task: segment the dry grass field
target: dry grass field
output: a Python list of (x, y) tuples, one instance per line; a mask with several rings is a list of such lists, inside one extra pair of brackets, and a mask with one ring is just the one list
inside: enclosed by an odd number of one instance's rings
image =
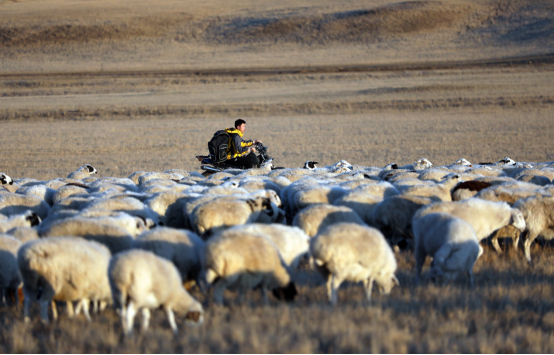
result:
[[(99, 176), (128, 177), (133, 171), (200, 170), (194, 155), (207, 152), (206, 144), (214, 131), (230, 126), (237, 117), (247, 120), (246, 138), (262, 139), (279, 166), (296, 167), (311, 159), (328, 165), (344, 158), (354, 165), (381, 166), (393, 162), (405, 165), (424, 157), (441, 166), (463, 157), (472, 162), (496, 161), (506, 156), (519, 161), (535, 162), (554, 161), (554, 2), (547, 0), (454, 0), (432, 1), (358, 0), (207, 1), (149, 0), (0, 0), (0, 170), (15, 178), (27, 177), (44, 180), (62, 177), (87, 162), (98, 168)], [(413, 284), (414, 257), (410, 252), (398, 255), (400, 284), (388, 297), (376, 295), (370, 305), (364, 305), (362, 285), (348, 285), (340, 290), (338, 307), (329, 307), (321, 280), (305, 267), (298, 277), (300, 297), (294, 304), (263, 306), (259, 294), (251, 292), (245, 305), (233, 305), (234, 294), (227, 294), (230, 307), (216, 307), (205, 301), (206, 323), (198, 328), (187, 328), (179, 321), (180, 334), (174, 337), (162, 312), (154, 312), (151, 332), (123, 340), (118, 318), (111, 309), (89, 322), (62, 318), (48, 327), (37, 321), (24, 325), (20, 311), (0, 307), (0, 352), (94, 353), (245, 352), (312, 353), (392, 352), (493, 353), (554, 353), (554, 256), (550, 247), (532, 249), (535, 268), (528, 268), (520, 252), (510, 250), (499, 256), (489, 247), (475, 266), (476, 289), (468, 289), (462, 280), (446, 287)]]

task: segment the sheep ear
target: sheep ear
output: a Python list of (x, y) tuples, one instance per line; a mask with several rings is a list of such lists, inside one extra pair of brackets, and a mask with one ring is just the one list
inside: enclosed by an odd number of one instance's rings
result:
[(399, 281), (398, 280), (394, 274), (392, 277), (392, 279), (393, 283), (398, 286), (401, 286)]

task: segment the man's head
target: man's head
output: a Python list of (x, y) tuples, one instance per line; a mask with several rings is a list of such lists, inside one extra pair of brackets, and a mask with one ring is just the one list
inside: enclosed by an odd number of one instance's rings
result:
[(242, 133), (244, 133), (245, 129), (245, 125), (246, 123), (243, 119), (239, 119), (235, 121), (235, 128), (241, 132)]

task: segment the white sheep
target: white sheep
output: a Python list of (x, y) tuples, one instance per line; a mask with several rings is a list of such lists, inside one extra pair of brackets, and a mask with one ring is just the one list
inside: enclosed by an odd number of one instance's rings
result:
[(37, 301), (40, 305), (42, 321), (48, 323), (47, 307), (52, 300), (69, 302), (78, 301), (83, 301), (85, 317), (90, 320), (88, 309), (89, 300), (104, 302), (111, 302), (111, 297), (107, 274), (109, 262), (111, 255), (108, 249), (101, 244), (78, 238), (68, 237), (70, 238), (48, 238), (31, 241), (21, 246), (17, 256), (19, 269), (23, 281), (24, 305), (24, 315), (26, 323), (30, 320), (29, 315), (30, 306), (33, 301)]
[(349, 191), (341, 187), (330, 185), (319, 185), (308, 187), (297, 192), (293, 197), (292, 201), (288, 202), (292, 204), (291, 213), (291, 217), (295, 216), (298, 212), (307, 207), (316, 204), (332, 204), (338, 199), (345, 195)]
[(437, 184), (429, 185), (421, 184), (423, 185), (407, 186), (395, 186), (400, 190), (403, 195), (410, 195), (426, 197), (436, 197), (443, 201), (452, 201), (451, 190), (462, 180), (458, 174), (452, 174), (446, 176), (443, 182)]
[(238, 289), (241, 302), (245, 291), (255, 288), (260, 288), (266, 305), (268, 303), (267, 290), (271, 290), (277, 298), (292, 301), (297, 294), (296, 288), (292, 282), (287, 269), (274, 243), (262, 235), (229, 229), (215, 236), (206, 243), (206, 281), (214, 287), (214, 301), (219, 304), (223, 304), (223, 294), (225, 289)]
[(135, 239), (133, 246), (134, 248), (146, 250), (150, 251), (157, 255), (170, 261), (177, 267), (183, 281), (187, 281), (194, 280), (199, 286), (204, 263), (205, 243), (200, 237), (191, 231), (179, 230), (173, 228), (159, 227), (143, 233)]
[(36, 227), (16, 227), (7, 231), (6, 234), (7, 234), (13, 237), (18, 240), (23, 244), (29, 241), (39, 239), (39, 235)]
[(262, 197), (252, 198), (236, 198), (219, 198), (200, 204), (194, 209), (189, 217), (194, 231), (204, 238), (208, 237), (219, 230), (232, 226), (242, 224), (258, 222), (272, 223), (282, 216), (278, 207), (267, 198)]
[(363, 282), (367, 301), (371, 299), (373, 282), (376, 282), (381, 293), (388, 294), (394, 285), (400, 285), (394, 273), (396, 272), (397, 264), (393, 252), (382, 234), (374, 228), (351, 223), (339, 223), (329, 227), (310, 241), (310, 250), (313, 260), (313, 265), (316, 269), (327, 281), (327, 289), (329, 300), (332, 304), (336, 304), (338, 300), (337, 291), (343, 281)]
[(22, 244), (19, 240), (7, 235), (0, 235), (0, 302), (6, 303), (6, 299), (10, 299), (13, 295), (17, 305), (17, 290), (21, 283), (21, 279), (17, 263), (17, 252)]
[(148, 329), (150, 317), (150, 309), (162, 307), (166, 313), (172, 330), (177, 334), (178, 330), (175, 320), (174, 312), (185, 315), (185, 321), (187, 325), (198, 325), (203, 323), (204, 315), (202, 305), (191, 296), (184, 288), (178, 271), (172, 263), (150, 252), (142, 250), (132, 250), (115, 255), (110, 261), (108, 272), (114, 306), (120, 311), (123, 328), (126, 335), (132, 335), (134, 318), (138, 311), (142, 311), (142, 327), (143, 331)]
[(377, 204), (373, 209), (373, 214), (374, 226), (380, 230), (387, 239), (391, 240), (392, 245), (397, 245), (402, 239), (407, 240), (413, 239), (412, 228), (412, 219), (415, 213), (422, 207), (431, 203), (438, 201), (438, 198), (431, 198), (418, 196), (402, 195), (398, 195), (385, 199)]
[(480, 241), (488, 237), (495, 231), (508, 225), (512, 225), (521, 231), (525, 230), (525, 220), (521, 211), (516, 208), (511, 208), (506, 202), (493, 202), (484, 200), (477, 198), (472, 198), (454, 202), (440, 202), (431, 204), (418, 210), (413, 218), (412, 225), (414, 225), (416, 219), (420, 218), (428, 214), (438, 212), (446, 213), (462, 219), (469, 223), (475, 230), (478, 240)]
[(39, 225), (41, 221), (40, 217), (33, 212), (27, 211), (21, 214), (13, 215), (6, 219), (0, 219), (0, 233), (5, 233), (10, 230), (16, 227), (33, 227)]
[(415, 241), (416, 275), (416, 281), (419, 282), (422, 269), (426, 256), (430, 255), (433, 259), (430, 277), (434, 278), (443, 277), (445, 284), (456, 277), (459, 273), (464, 272), (468, 274), (470, 285), (474, 287), (473, 267), (477, 259), (483, 252), (474, 229), (471, 225), (462, 219), (446, 213), (431, 213), (418, 218), (414, 219), (413, 230)]
[(94, 174), (97, 174), (97, 170), (91, 165), (89, 164), (85, 164), (69, 174), (67, 178), (70, 179), (82, 180), (83, 179), (89, 177)]
[(91, 218), (73, 217), (52, 222), (47, 228), (42, 228), (38, 231), (41, 237), (63, 237), (61, 236), (81, 237), (85, 239), (95, 241), (108, 247), (113, 254), (132, 248), (133, 244), (133, 236), (125, 229), (113, 223), (99, 221)]
[(34, 195), (44, 200), (51, 206), (52, 206), (54, 202), (53, 200), (55, 193), (56, 195), (56, 190), (48, 187), (44, 184), (38, 184), (34, 185), (24, 186), (17, 190), (17, 194), (30, 195)]
[(89, 195), (88, 186), (86, 187), (70, 184), (72, 185), (66, 185), (61, 187), (57, 189), (52, 198), (52, 205), (59, 203), (63, 199), (73, 196), (85, 196)]
[(530, 265), (532, 264), (530, 252), (531, 243), (539, 236), (541, 236), (546, 239), (550, 239), (554, 238), (552, 231), (554, 227), (554, 198), (545, 196), (536, 196), (518, 200), (514, 205), (514, 207), (521, 211), (525, 219), (526, 226), (525, 231), (525, 237), (524, 246), (525, 256)]
[(283, 260), (290, 270), (293, 270), (297, 268), (301, 259), (309, 254), (309, 243), (310, 239), (300, 228), (276, 224), (270, 224), (250, 223), (252, 224), (241, 225), (233, 227), (229, 230), (233, 230), (241, 232), (257, 234), (265, 236), (273, 242), (277, 248)]
[(354, 189), (335, 201), (333, 205), (347, 207), (351, 209), (358, 214), (361, 219), (369, 226), (375, 226), (374, 215), (374, 207), (384, 199), (380, 196), (375, 196), (375, 195), (358, 190)]
[(356, 212), (349, 208), (344, 206), (336, 206), (325, 204), (317, 204), (304, 209), (294, 217), (292, 225), (298, 227), (304, 231), (308, 236), (313, 237), (330, 225), (342, 222), (348, 222), (362, 225), (366, 225)]
[(42, 219), (47, 217), (50, 206), (42, 199), (33, 195), (23, 195), (15, 193), (8, 193), (0, 195), (0, 214), (3, 214), (7, 216), (18, 215), (28, 211), (32, 211)]

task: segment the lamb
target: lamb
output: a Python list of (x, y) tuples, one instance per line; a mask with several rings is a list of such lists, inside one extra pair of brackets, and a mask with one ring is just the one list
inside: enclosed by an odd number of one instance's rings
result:
[(32, 211), (42, 219), (47, 217), (50, 206), (42, 199), (33, 195), (24, 195), (13, 193), (8, 193), (0, 195), (0, 214), (8, 216), (16, 215), (24, 213), (28, 211)]
[(380, 230), (387, 239), (391, 241), (392, 245), (396, 245), (402, 240), (413, 240), (412, 227), (412, 219), (415, 213), (422, 207), (439, 200), (438, 198), (431, 198), (418, 196), (402, 195), (398, 195), (385, 199), (373, 207), (373, 214), (374, 226)]
[(194, 231), (203, 238), (207, 238), (219, 230), (236, 225), (257, 222), (263, 222), (272, 223), (282, 216), (277, 206), (270, 202), (269, 198), (258, 197), (245, 199), (231, 198), (220, 198), (203, 203), (197, 206), (192, 212), (190, 219)]
[(362, 219), (350, 208), (343, 206), (336, 206), (325, 204), (318, 204), (306, 208), (296, 215), (291, 225), (298, 227), (304, 231), (309, 237), (313, 237), (324, 230), (327, 226), (341, 222), (348, 222), (362, 225), (366, 225)]
[(479, 243), (478, 237), (473, 227), (467, 222), (462, 219), (446, 213), (428, 213), (419, 218), (414, 219), (413, 229), (415, 241), (416, 273), (416, 282), (419, 282), (423, 265), (427, 255), (432, 256), (433, 260), (430, 276), (433, 278), (444, 277), (444, 283), (448, 283), (451, 280), (457, 277), (460, 272), (466, 272), (469, 278), (470, 285), (474, 287), (473, 267), (478, 257), (482, 254), (483, 250)]
[(269, 224), (253, 223), (251, 224), (235, 226), (230, 229), (231, 230), (247, 233), (258, 234), (268, 238), (275, 244), (284, 262), (291, 271), (297, 268), (301, 259), (309, 254), (309, 243), (310, 239), (300, 228), (276, 224)]
[(367, 301), (370, 301), (373, 284), (374, 280), (382, 294), (389, 294), (394, 285), (400, 285), (394, 273), (396, 272), (397, 264), (393, 252), (382, 234), (374, 228), (351, 223), (339, 223), (329, 227), (310, 241), (310, 250), (313, 260), (313, 266), (327, 281), (327, 289), (329, 300), (334, 306), (338, 300), (338, 289), (343, 281), (363, 282)]
[[(7, 299), (9, 299), (13, 296), (17, 295), (17, 290), (21, 283), (21, 279), (17, 263), (17, 252), (22, 243), (13, 237), (5, 235), (0, 235), (0, 301), (5, 304)], [(15, 297), (17, 303), (17, 298)]]
[(293, 301), (297, 293), (295, 285), (291, 281), (289, 273), (274, 244), (262, 235), (229, 229), (213, 237), (206, 245), (206, 281), (214, 287), (214, 301), (219, 304), (223, 304), (223, 293), (226, 288), (239, 289), (239, 301), (241, 301), (247, 289), (260, 288), (266, 305), (268, 303), (267, 290), (271, 290), (276, 297), (288, 301)]
[(28, 211), (18, 215), (13, 215), (9, 218), (5, 219), (0, 219), (0, 233), (4, 233), (16, 227), (32, 227), (36, 226), (40, 224), (41, 220), (36, 214), (30, 211)]
[(550, 239), (554, 238), (552, 231), (554, 227), (554, 197), (536, 196), (518, 200), (514, 205), (514, 207), (522, 212), (526, 222), (524, 248), (525, 256), (529, 264), (532, 264), (530, 252), (530, 247), (534, 240), (540, 235), (546, 239)]
[(114, 224), (94, 220), (94, 219), (79, 217), (74, 217), (52, 222), (47, 228), (42, 228), (39, 232), (41, 237), (59, 237), (64, 236), (81, 237), (88, 240), (92, 240), (101, 243), (108, 247), (112, 254), (132, 248), (133, 244), (133, 237), (129, 234), (127, 230)]
[(472, 198), (455, 202), (442, 202), (434, 203), (420, 209), (413, 217), (412, 225), (414, 225), (415, 220), (431, 213), (440, 212), (447, 213), (464, 220), (470, 224), (475, 230), (478, 241), (485, 239), (495, 231), (508, 225), (512, 225), (521, 231), (525, 230), (525, 220), (521, 211), (516, 208), (511, 208), (506, 202), (493, 202), (484, 200), (477, 198)]
[(69, 179), (73, 179), (80, 180), (87, 178), (94, 174), (97, 174), (97, 170), (91, 165), (89, 164), (85, 164), (73, 172), (70, 173), (67, 178)]
[(142, 250), (131, 250), (114, 256), (110, 261), (108, 270), (109, 280), (114, 305), (120, 312), (124, 333), (132, 336), (134, 319), (137, 311), (142, 310), (142, 330), (147, 331), (149, 324), (151, 308), (163, 307), (168, 317), (170, 326), (174, 333), (179, 332), (175, 321), (174, 312), (185, 315), (185, 324), (190, 325), (199, 325), (203, 323), (204, 313), (202, 305), (191, 296), (184, 288), (177, 268), (170, 262), (150, 252)]
[(109, 262), (111, 255), (106, 247), (98, 243), (78, 238), (67, 237), (69, 238), (48, 238), (31, 241), (21, 246), (17, 255), (18, 267), (23, 280), (24, 306), (24, 315), (26, 323), (30, 320), (29, 315), (30, 306), (33, 301), (37, 301), (40, 305), (42, 322), (49, 323), (47, 307), (52, 300), (69, 302), (78, 301), (83, 301), (85, 315), (89, 321), (88, 300), (103, 302), (110, 302), (111, 298), (107, 274)]
[(157, 255), (170, 261), (177, 267), (183, 281), (187, 281), (194, 280), (199, 286), (203, 267), (205, 263), (203, 260), (205, 251), (205, 244), (203, 240), (193, 232), (164, 227), (160, 227), (143, 233), (134, 240), (133, 248), (150, 251)]

